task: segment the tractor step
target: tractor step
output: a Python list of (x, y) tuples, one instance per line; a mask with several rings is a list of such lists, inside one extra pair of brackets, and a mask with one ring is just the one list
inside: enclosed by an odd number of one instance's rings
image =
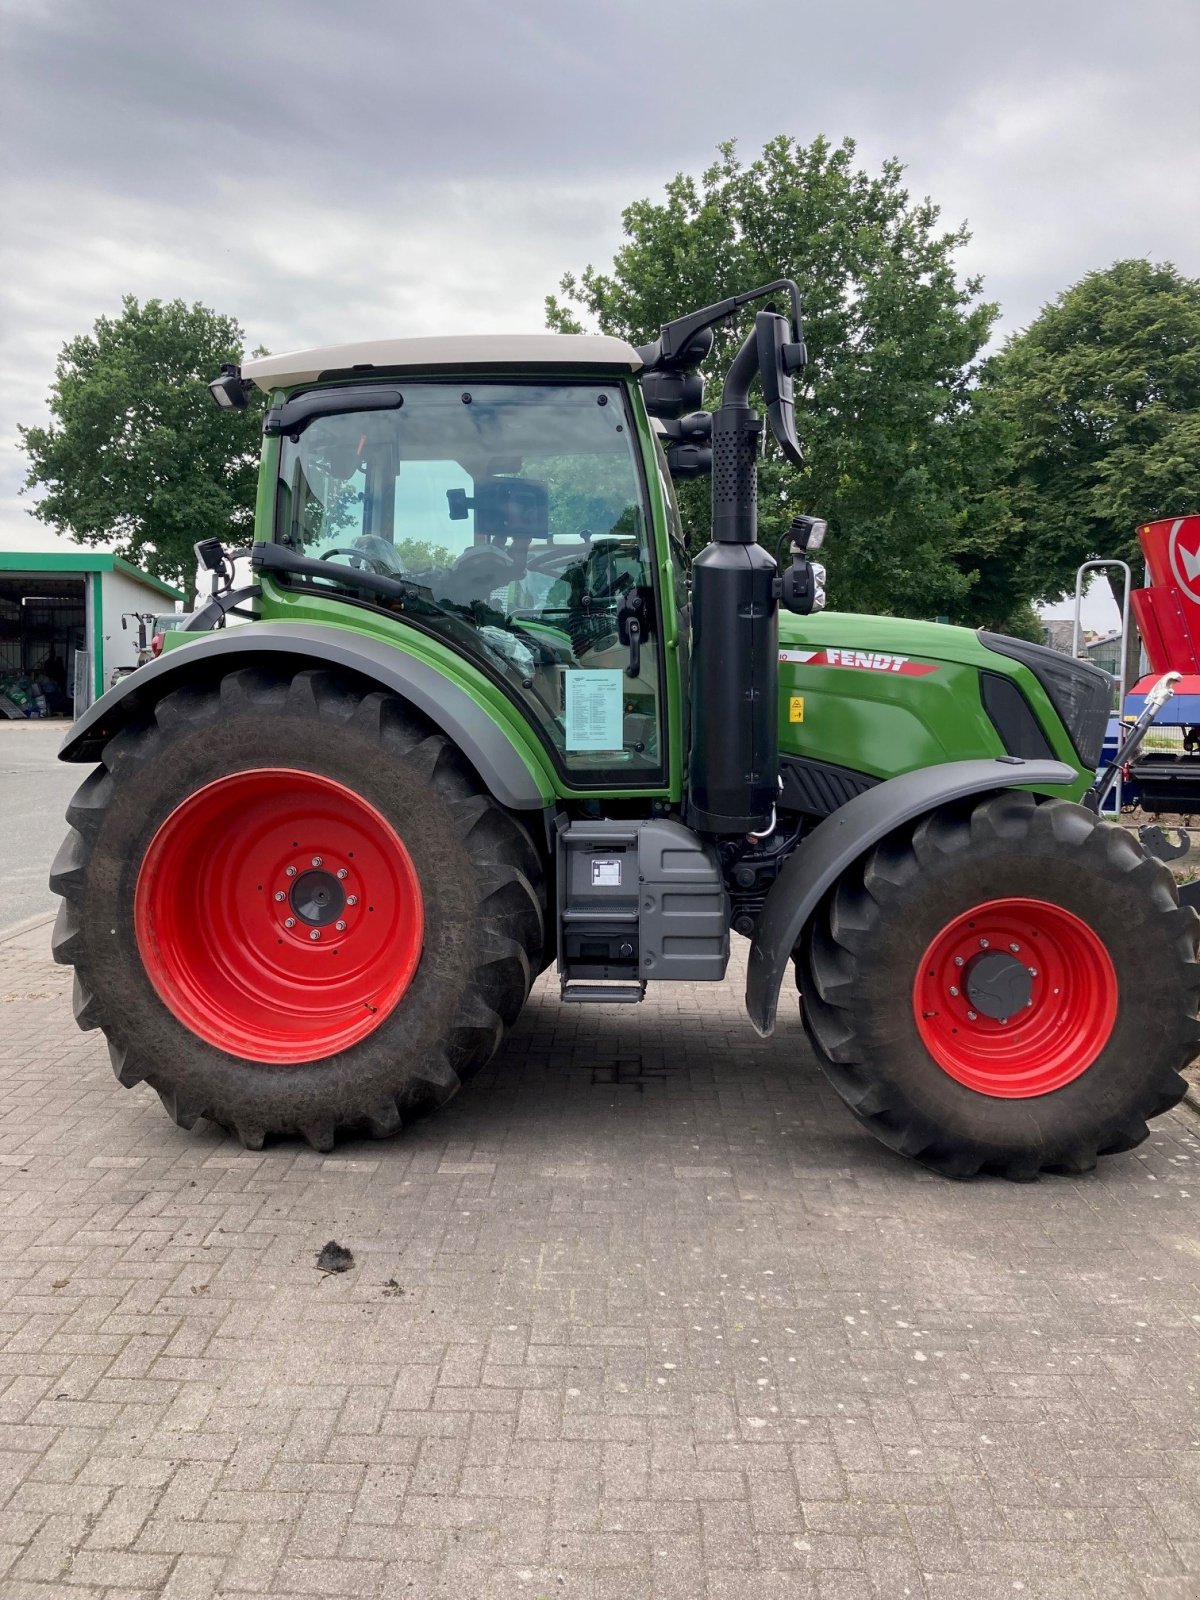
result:
[(585, 1004), (636, 1004), (644, 999), (646, 984), (640, 981), (613, 982), (568, 980), (562, 984), (561, 999), (564, 1003)]

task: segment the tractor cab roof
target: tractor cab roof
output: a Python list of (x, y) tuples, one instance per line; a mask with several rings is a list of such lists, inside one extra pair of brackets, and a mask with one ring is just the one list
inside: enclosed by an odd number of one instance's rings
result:
[(643, 361), (633, 347), (617, 337), (577, 334), (539, 334), (517, 335), (458, 335), (405, 338), (342, 344), (251, 359), (242, 363), (241, 374), (265, 391), (336, 377), (343, 379), (361, 373), (430, 372), (440, 370), (477, 373), (507, 369), (529, 370), (563, 367), (631, 372), (639, 370)]

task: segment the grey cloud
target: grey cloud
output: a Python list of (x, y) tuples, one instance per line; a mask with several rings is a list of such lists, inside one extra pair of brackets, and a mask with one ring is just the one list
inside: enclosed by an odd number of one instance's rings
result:
[(683, 169), (698, 173), (720, 139), (736, 135), (748, 157), (772, 134), (855, 136), (868, 168), (893, 154), (908, 162), (910, 188), (939, 200), (950, 224), (966, 218), (976, 233), (963, 265), (983, 273), (1011, 328), (1081, 273), (1123, 254), (1147, 253), (1200, 273), (1200, 220), (1196, 200), (1200, 113), (1192, 79), (1200, 36), (1200, 9), (1190, 0), (1088, 0), (817, 4), (786, 0), (694, 0), (686, 6), (631, 0), (444, 0), (288, 0), (163, 5), (160, 0), (0, 0), (0, 216), (0, 540), (23, 542), (31, 525), (12, 505), (22, 466), (12, 444), (16, 421), (38, 421), (60, 343), (118, 307), (121, 292), (203, 300), (242, 319), (251, 341), (278, 349), (350, 336), (435, 331), (452, 321), (481, 330), (540, 326), (542, 296), (566, 268), (607, 260), (619, 239), (619, 209)]

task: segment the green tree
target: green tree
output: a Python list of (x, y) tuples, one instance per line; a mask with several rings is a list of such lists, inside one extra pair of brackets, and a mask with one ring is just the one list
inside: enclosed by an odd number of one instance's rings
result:
[(25, 488), (43, 490), (32, 510), (39, 519), (81, 544), (111, 543), (121, 555), (165, 579), (179, 582), (194, 571), (193, 543), (207, 536), (248, 537), (251, 529), (262, 418), (261, 400), (238, 412), (218, 411), (206, 387), (224, 362), (241, 360), (244, 333), (238, 323), (199, 304), (151, 300), (142, 305), (127, 295), (119, 318), (99, 317), (91, 333), (70, 340), (61, 350), (49, 399), (51, 425), (19, 429), (29, 465)]
[[(1086, 560), (1113, 557), (1140, 564), (1135, 528), (1144, 521), (1200, 510), (1200, 281), (1184, 278), (1174, 267), (1131, 258), (1089, 274), (1046, 307), (1028, 329), (1014, 336), (985, 367), (978, 408), (988, 427), (1003, 430), (1008, 472), (1000, 518), (1007, 520), (1018, 585), (1035, 598), (1053, 600), (1073, 592), (1077, 567)], [(1114, 593), (1120, 595), (1120, 575), (1112, 574)]]
[[(730, 141), (698, 182), (682, 173), (667, 184), (663, 201), (638, 200), (622, 213), (625, 239), (608, 273), (593, 268), (562, 278), (559, 297), (547, 297), (547, 324), (560, 331), (579, 331), (581, 310), (604, 331), (646, 343), (671, 316), (781, 275), (795, 277), (803, 293), (810, 364), (796, 404), (807, 464), (798, 476), (768, 444), (760, 475), (760, 537), (772, 542), (798, 510), (828, 517), (831, 598), (843, 607), (980, 621), (975, 591), (982, 585), (978, 548), (995, 538), (967, 530), (967, 510), (987, 469), (987, 429), (969, 405), (973, 366), (997, 313), (975, 278), (959, 279), (954, 256), (969, 237), (964, 227), (944, 231), (932, 202), (910, 200), (898, 161), (888, 161), (875, 177), (856, 168), (853, 141), (834, 146), (821, 137), (806, 147), (782, 135), (744, 166)], [(707, 483), (686, 485), (681, 497), (693, 547), (708, 538)], [(719, 377), (754, 316), (752, 307), (733, 329), (721, 329), (707, 371)], [(714, 405), (720, 390), (711, 388), (705, 402)]]

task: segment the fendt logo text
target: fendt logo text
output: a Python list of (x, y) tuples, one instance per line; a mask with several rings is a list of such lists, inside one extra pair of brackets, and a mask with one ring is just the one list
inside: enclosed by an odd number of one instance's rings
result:
[(937, 666), (915, 662), (904, 656), (887, 653), (833, 648), (819, 651), (780, 650), (779, 657), (781, 662), (882, 672), (908, 676), (923, 676), (938, 671)]

